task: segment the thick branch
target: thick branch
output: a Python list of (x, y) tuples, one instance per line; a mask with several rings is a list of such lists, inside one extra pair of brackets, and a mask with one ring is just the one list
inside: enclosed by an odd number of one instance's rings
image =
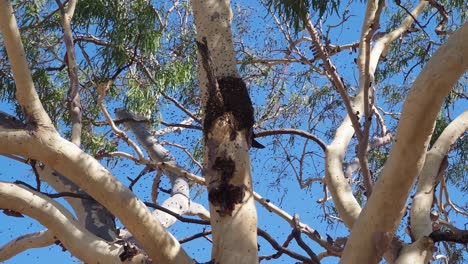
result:
[(193, 263), (193, 261), (183, 250), (180, 245), (152, 215), (144, 204), (127, 188), (115, 178), (96, 160), (82, 151), (77, 146), (54, 133), (40, 130), (36, 135), (29, 133), (17, 125), (11, 124), (12, 120), (4, 120), (0, 124), (0, 152), (19, 155), (41, 161), (59, 172), (67, 174), (66, 176), (110, 211), (122, 222), (135, 237), (153, 260), (164, 263)]
[(28, 124), (33, 128), (40, 126), (55, 132), (55, 129), (48, 115), (45, 111), (36, 92), (29, 67), (27, 62), (26, 57), (14, 14), (10, 1), (0, 1), (0, 28), (8, 56), (16, 86), (16, 97), (26, 116)]
[[(167, 208), (181, 215), (187, 214), (191, 209), (194, 214), (209, 215), (206, 209), (202, 206), (190, 200), (190, 188), (187, 179), (175, 173), (169, 171), (167, 174), (172, 184), (171, 193), (171, 197), (167, 199), (163, 202), (162, 207)], [(173, 155), (158, 142), (157, 138), (154, 137), (146, 123), (130, 121), (124, 123), (125, 126), (133, 132), (139, 142), (148, 153), (151, 158), (154, 162), (162, 162), (165, 164), (169, 164), (177, 167), (178, 165)], [(156, 209), (153, 213), (158, 220), (166, 227), (168, 227), (175, 223), (176, 218)], [(135, 115), (124, 109), (116, 109), (116, 114), (119, 119), (136, 120)]]
[[(344, 176), (342, 168), (343, 166), (343, 158), (350, 142), (355, 132), (352, 126), (351, 118), (348, 114), (336, 131), (334, 139), (328, 147), (326, 158), (326, 177), (327, 185), (332, 195), (334, 203), (339, 214), (348, 228), (351, 228), (361, 212), (361, 208), (353, 194), (348, 180)], [(422, 0), (414, 10), (412, 16), (408, 16), (397, 29), (387, 34), (378, 40), (372, 49), (369, 59), (369, 73), (374, 74), (381, 55), (385, 53), (391, 43), (407, 30), (414, 21), (413, 17), (417, 17), (427, 5), (427, 1)], [(364, 87), (360, 85), (360, 89), (353, 102), (355, 110), (362, 113), (364, 109), (364, 100), (363, 95)]]
[(428, 235), (432, 232), (432, 222), (430, 218), (430, 213), (433, 202), (434, 190), (439, 169), (444, 158), (448, 153), (451, 147), (459, 137), (463, 135), (468, 128), (468, 111), (465, 111), (447, 126), (427, 154), (424, 165), (420, 174), (416, 193), (413, 200), (413, 205), (411, 209), (411, 228), (414, 239), (418, 239)]
[[(342, 263), (377, 263), (380, 258), (374, 239), (377, 234), (393, 234), (401, 219), (404, 207), (414, 180), (421, 170), (427, 146), (432, 133), (435, 119), (444, 98), (468, 67), (468, 47), (466, 43), (468, 39), (468, 24), (465, 24), (453, 34), (445, 44), (441, 46), (424, 68), (414, 83), (413, 88), (406, 99), (394, 144), (381, 176), (375, 187), (374, 191), (360, 217), (354, 226), (342, 257)], [(387, 208), (383, 212), (382, 208)]]
[(412, 238), (417, 241), (409, 245), (405, 245), (403, 250), (398, 257), (398, 263), (419, 263), (421, 258), (427, 258), (432, 255), (433, 246), (421, 247), (416, 247), (412, 244), (418, 244), (422, 240), (426, 239), (430, 235), (433, 230), (432, 222), (430, 217), (430, 213), (433, 205), (434, 189), (437, 183), (438, 176), (441, 172), (440, 168), (446, 158), (451, 147), (455, 142), (468, 128), (468, 111), (465, 111), (447, 126), (429, 151), (427, 152), (425, 162), (419, 177), (418, 182), (417, 189), (412, 202), (410, 218), (411, 230)]
[(47, 247), (48, 246), (53, 245), (55, 240), (54, 235), (51, 230), (45, 230), (37, 232), (20, 236), (4, 245), (0, 249), (0, 261), (5, 261), (26, 250), (33, 248)]
[[(122, 262), (120, 255), (123, 251), (123, 246), (109, 243), (103, 240), (84, 229), (65, 208), (56, 202), (42, 194), (23, 188), (11, 183), (0, 182), (0, 208), (12, 210), (29, 216), (37, 220), (43, 225), (47, 227), (54, 233), (56, 237), (64, 246), (68, 250), (76, 257), (88, 263), (118, 263)], [(127, 259), (128, 263), (138, 263), (147, 258), (141, 254), (137, 254), (132, 259)]]
[(442, 241), (453, 242), (466, 245), (467, 243), (468, 245), (468, 230), (459, 230), (458, 232), (446, 231), (442, 231), (438, 230), (431, 233), (429, 236), (434, 242), (440, 242)]

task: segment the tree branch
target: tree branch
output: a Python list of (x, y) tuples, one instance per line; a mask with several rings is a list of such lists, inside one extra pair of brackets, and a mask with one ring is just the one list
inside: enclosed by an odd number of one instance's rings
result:
[(298, 135), (305, 138), (310, 139), (319, 145), (322, 150), (326, 151), (327, 146), (326, 145), (321, 139), (314, 135), (305, 131), (297, 129), (287, 128), (283, 128), (281, 129), (274, 130), (260, 131), (255, 133), (255, 137), (260, 138), (258, 137), (262, 137), (274, 135), (281, 135), (285, 134), (294, 135)]
[[(14, 154), (41, 161), (55, 170), (62, 173), (66, 173), (66, 176), (110, 211), (122, 222), (141, 244), (151, 259), (165, 263), (193, 263), (192, 259), (188, 256), (174, 237), (170, 235), (167, 231), (151, 214), (147, 208), (136, 196), (114, 177), (96, 160), (85, 153), (72, 143), (62, 138), (54, 132), (32, 134), (24, 130), (23, 125), (0, 113), (0, 153)], [(149, 221), (141, 221), (142, 217)]]
[(419, 175), (418, 184), (412, 203), (410, 217), (410, 224), (411, 236), (416, 242), (404, 246), (402, 252), (398, 258), (399, 262), (405, 260), (405, 263), (419, 263), (425, 261), (428, 256), (432, 255), (432, 247), (415, 247), (413, 244), (421, 243), (419, 241), (430, 235), (433, 231), (433, 222), (431, 219), (431, 211), (434, 201), (434, 190), (438, 180), (443, 162), (446, 158), (451, 147), (455, 142), (468, 128), (468, 111), (465, 111), (447, 126), (429, 151), (427, 152), (423, 167)]
[(434, 231), (428, 236), (435, 242), (440, 242), (442, 241), (453, 242), (466, 245), (467, 243), (468, 245), (468, 230), (459, 230), (458, 232), (446, 231), (436, 230), (438, 231)]
[(468, 129), (468, 111), (465, 111), (447, 126), (431, 148), (427, 153), (424, 165), (420, 173), (416, 192), (412, 204), (410, 218), (411, 228), (414, 239), (418, 239), (424, 236), (428, 236), (432, 231), (432, 222), (430, 218), (430, 212), (433, 204), (434, 190), (436, 184), (436, 180), (439, 173), (439, 169), (443, 160), (449, 152), (451, 147), (459, 137), (463, 135)]
[[(328, 147), (326, 158), (326, 171), (325, 178), (329, 189), (332, 194), (333, 200), (337, 210), (341, 218), (347, 227), (351, 229), (356, 220), (361, 212), (361, 208), (353, 194), (348, 181), (344, 176), (342, 168), (343, 166), (343, 158), (350, 142), (355, 132), (352, 126), (351, 118), (348, 114), (336, 131), (333, 141)], [(418, 17), (428, 4), (426, 0), (421, 0), (419, 4), (414, 9), (412, 15), (407, 17), (398, 28), (380, 38), (375, 44), (371, 51), (369, 59), (369, 73), (374, 73), (381, 56), (386, 54), (387, 50), (392, 42), (403, 34), (413, 23), (413, 17)], [(363, 97), (364, 87), (360, 86), (359, 91), (354, 100), (355, 109), (361, 113), (363, 112), (363, 105), (364, 99)], [(364, 84), (363, 80), (360, 84)]]
[(81, 106), (79, 90), (80, 86), (78, 78), (78, 67), (76, 59), (71, 26), (71, 21), (73, 17), (77, 1), (78, 0), (70, 0), (67, 5), (67, 10), (60, 0), (56, 0), (60, 10), (61, 16), (61, 22), (64, 34), (63, 37), (66, 49), (66, 63), (68, 66), (68, 73), (70, 80), (70, 86), (68, 92), (67, 100), (69, 109), (72, 128), (71, 141), (79, 147), (81, 143), (82, 117)]
[(0, 28), (11, 66), (11, 68), (16, 87), (16, 97), (24, 112), (25, 113), (27, 122), (31, 129), (35, 130), (39, 127), (55, 132), (55, 129), (48, 115), (45, 111), (42, 105), (34, 86), (31, 73), (27, 62), (26, 57), (14, 14), (10, 1), (0, 1)]
[[(366, 204), (366, 208), (354, 226), (342, 257), (344, 263), (376, 263), (380, 260), (373, 236), (379, 233), (393, 234), (401, 219), (404, 207), (414, 180), (421, 171), (427, 146), (432, 134), (436, 116), (446, 95), (468, 67), (468, 47), (466, 43), (468, 39), (468, 22), (461, 26), (437, 51), (418, 76), (405, 102), (395, 142), (386, 163), (381, 176), (375, 186), (375, 191)], [(382, 208), (386, 208), (385, 214), (382, 214)]]
[(379, 27), (380, 16), (385, 4), (384, 1), (377, 0), (373, 1), (368, 1), (366, 12), (362, 29), (358, 56), (357, 61), (359, 72), (359, 76), (360, 86), (363, 90), (364, 104), (364, 126), (361, 138), (358, 137), (358, 156), (366, 192), (365, 193), (368, 198), (372, 194), (373, 184), (369, 167), (367, 155), (370, 128), (372, 119), (372, 113), (371, 111), (373, 99), (373, 92), (374, 72), (370, 72), (370, 46), (372, 38), (375, 32)]
[[(47, 227), (51, 230), (64, 246), (68, 250), (76, 257), (86, 262), (116, 263), (121, 261), (119, 256), (123, 251), (122, 246), (110, 243), (100, 238), (89, 232), (79, 224), (69, 212), (63, 206), (42, 194), (23, 188), (11, 183), (0, 182), (0, 208), (4, 208), (25, 214), (37, 220), (43, 225)], [(128, 259), (129, 262), (138, 263), (148, 257), (138, 253), (133, 259)]]
[(3, 245), (0, 249), (0, 261), (5, 261), (26, 250), (33, 248), (47, 247), (48, 246), (53, 245), (55, 240), (54, 235), (51, 230), (45, 230), (37, 232), (23, 235)]

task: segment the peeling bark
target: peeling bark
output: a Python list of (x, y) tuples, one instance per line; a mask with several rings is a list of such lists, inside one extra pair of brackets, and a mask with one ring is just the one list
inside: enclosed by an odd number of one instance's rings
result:
[(89, 197), (89, 199), (82, 199), (71, 197), (63, 197), (70, 204), (78, 218), (78, 221), (88, 230), (98, 236), (108, 241), (114, 241), (117, 237), (117, 230), (115, 224), (115, 218), (108, 210), (98, 203), (76, 185), (61, 174), (42, 164), (36, 164), (35, 167), (41, 179), (48, 184), (58, 192), (70, 192), (78, 194), (84, 197)]

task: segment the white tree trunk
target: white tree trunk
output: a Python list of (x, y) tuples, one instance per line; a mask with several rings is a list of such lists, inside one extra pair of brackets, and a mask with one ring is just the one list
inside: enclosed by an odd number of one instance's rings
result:
[[(240, 263), (258, 263), (257, 234), (257, 218), (252, 189), (251, 170), (249, 151), (251, 142), (253, 119), (253, 110), (245, 84), (239, 77), (233, 45), (231, 28), (232, 14), (229, 0), (193, 0), (193, 9), (197, 33), (197, 40), (203, 48), (199, 48), (199, 79), (200, 91), (204, 108), (204, 174), (207, 183), (209, 195), (211, 222), (213, 233), (213, 243), (212, 262), (217, 263), (229, 264)], [(235, 109), (235, 104), (243, 108)], [(233, 98), (240, 100), (233, 102)], [(213, 62), (208, 65), (208, 61)]]

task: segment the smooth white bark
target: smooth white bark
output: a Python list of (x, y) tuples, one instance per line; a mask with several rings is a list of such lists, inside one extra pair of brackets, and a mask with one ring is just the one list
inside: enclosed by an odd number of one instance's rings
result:
[[(328, 189), (330, 190), (336, 208), (341, 218), (347, 227), (351, 229), (361, 212), (361, 208), (353, 194), (349, 181), (345, 176), (343, 170), (343, 159), (350, 142), (355, 132), (348, 114), (337, 129), (333, 140), (327, 148), (326, 157), (325, 177)], [(374, 74), (381, 55), (386, 51), (392, 42), (402, 35), (411, 25), (414, 21), (414, 18), (419, 16), (427, 5), (427, 1), (423, 0), (413, 9), (412, 16), (407, 17), (398, 28), (380, 38), (372, 48), (370, 53), (369, 62), (369, 74)], [(359, 91), (353, 101), (353, 106), (356, 112), (364, 113), (364, 81), (360, 79), (360, 86)], [(373, 10), (366, 13), (372, 14), (376, 9), (374, 2), (367, 8)], [(365, 19), (364, 25), (368, 25), (367, 18)]]
[[(443, 160), (446, 156), (457, 139), (464, 134), (468, 127), (468, 111), (465, 111), (447, 126), (429, 151), (427, 152), (425, 162), (418, 179), (417, 189), (412, 202), (410, 218), (411, 229), (412, 237), (416, 240), (413, 244), (405, 245), (396, 262), (400, 264), (422, 263), (426, 263), (432, 255), (432, 251), (434, 247), (433, 243), (427, 237), (433, 230), (430, 214), (433, 204), (434, 190), (437, 183), (437, 178)], [(424, 244), (420, 241), (426, 241)]]
[(14, 14), (10, 1), (6, 0), (0, 0), (0, 31), (1, 31), (8, 56), (16, 86), (16, 98), (25, 112), (27, 121), (31, 123), (31, 126), (41, 126), (55, 132), (55, 129), (48, 115), (45, 111), (36, 92), (29, 67), (27, 62), (26, 57)]
[[(212, 260), (216, 263), (230, 264), (239, 263), (258, 263), (257, 234), (257, 217), (252, 188), (251, 169), (248, 138), (251, 131), (233, 131), (230, 124), (232, 116), (224, 115), (214, 121), (209, 131), (205, 131), (204, 150), (204, 175), (207, 181), (209, 196), (213, 197), (213, 190), (218, 191), (224, 187), (227, 193), (214, 198), (221, 200), (221, 205), (210, 202), (210, 212), (213, 235), (213, 245)], [(197, 30), (197, 41), (203, 43), (205, 39), (211, 57), (214, 77), (218, 79), (225, 77), (239, 77), (233, 45), (231, 28), (232, 16), (229, 0), (192, 0), (193, 6), (194, 18)], [(203, 104), (205, 107), (209, 94), (209, 86), (206, 72), (199, 58), (198, 72), (200, 92)], [(217, 160), (228, 160), (233, 169), (230, 173), (215, 168)], [(228, 209), (223, 206), (222, 202), (229, 204), (227, 207), (233, 206), (233, 210)], [(222, 173), (229, 174), (228, 179), (223, 179)], [(236, 194), (243, 194), (236, 196), (232, 190), (236, 190)], [(234, 133), (236, 138), (231, 138)]]
[(428, 236), (432, 231), (432, 222), (430, 218), (430, 211), (432, 207), (434, 194), (434, 190), (440, 166), (444, 158), (448, 153), (450, 151), (451, 147), (459, 137), (463, 135), (468, 128), (468, 111), (465, 111), (447, 126), (432, 147), (430, 151), (427, 152), (425, 162), (419, 177), (416, 194), (415, 195), (412, 203), (411, 214), (411, 229), (414, 239), (418, 239), (424, 236)]
[(0, 261), (5, 261), (9, 259), (26, 250), (33, 248), (47, 247), (48, 246), (53, 245), (55, 240), (53, 232), (50, 230), (45, 230), (37, 232), (20, 236), (4, 245), (0, 247)]
[[(11, 183), (0, 182), (0, 208), (12, 210), (29, 216), (37, 220), (43, 225), (49, 228), (56, 238), (55, 240), (60, 240), (64, 247), (72, 253), (73, 255), (87, 263), (120, 263), (122, 262), (119, 256), (124, 250), (122, 245), (117, 245), (106, 241), (89, 232), (83, 227), (78, 222), (63, 206), (42, 194), (29, 190)], [(129, 259), (127, 263), (144, 263), (146, 257), (138, 253), (134, 258)]]
[(0, 131), (0, 152), (19, 155), (41, 161), (64, 175), (108, 209), (124, 224), (140, 243), (153, 261), (164, 263), (193, 263), (192, 259), (187, 255), (178, 242), (151, 214), (148, 209), (132, 192), (109, 173), (97, 160), (85, 153), (72, 143), (60, 137), (53, 126), (47, 114), (44, 110), (34, 87), (11, 5), (9, 1), (0, 0), (0, 27), (15, 80), (17, 99), (27, 117), (27, 125), (23, 126), (4, 120), (3, 127)]
[(432, 256), (432, 250), (429, 249), (434, 248), (434, 243), (430, 238), (426, 237), (422, 237), (410, 245), (405, 245), (402, 249), (398, 258), (394, 264), (424, 264), (429, 262)]
[[(190, 200), (190, 187), (186, 178), (169, 171), (166, 174), (169, 178), (172, 185), (171, 192), (171, 196), (162, 203), (161, 206), (170, 210), (175, 213), (182, 215), (188, 214), (207, 215), (209, 219), (209, 213), (202, 205)], [(129, 122), (125, 122), (125, 127), (133, 132), (139, 142), (149, 155), (154, 162), (163, 162), (175, 166), (179, 166), (174, 156), (165, 148), (161, 145), (150, 129), (145, 123), (141, 122), (127, 121)], [(154, 210), (153, 214), (163, 226), (167, 228), (174, 224), (177, 220), (175, 217), (159, 210)], [(135, 119), (137, 116), (124, 109), (116, 109), (116, 114), (119, 119), (123, 119), (127, 118), (131, 119)]]
[(435, 119), (445, 96), (468, 67), (468, 24), (465, 24), (452, 35), (444, 45), (442, 45), (426, 65), (416, 80), (405, 102), (394, 144), (381, 176), (376, 184), (374, 192), (353, 228), (342, 257), (341, 263), (377, 263), (381, 257), (378, 252), (379, 244), (386, 242), (374, 239), (393, 234), (403, 215), (410, 189), (422, 167), (428, 142), (432, 134)]

